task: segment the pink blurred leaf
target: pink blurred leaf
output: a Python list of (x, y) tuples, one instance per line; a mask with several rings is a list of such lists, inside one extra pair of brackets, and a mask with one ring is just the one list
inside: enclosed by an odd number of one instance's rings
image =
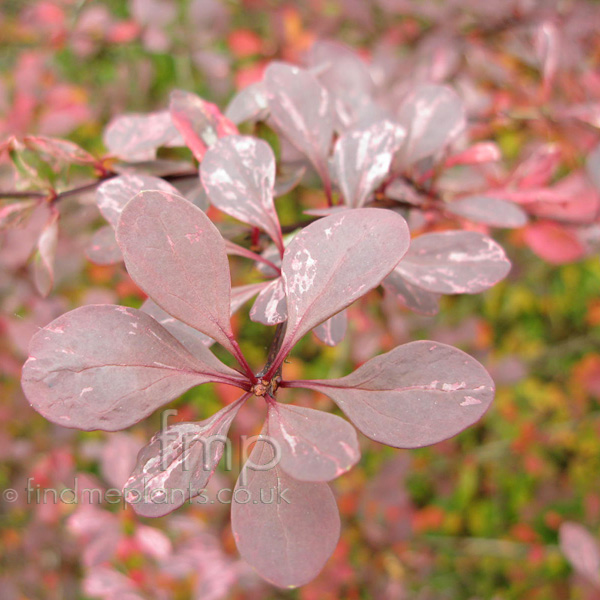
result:
[(147, 175), (127, 174), (110, 179), (102, 183), (96, 190), (96, 203), (102, 214), (109, 224), (116, 229), (121, 213), (128, 201), (138, 193), (145, 190), (160, 190), (169, 193), (178, 193), (174, 187), (161, 178)]
[(275, 158), (270, 146), (264, 141), (246, 136), (230, 136), (217, 142), (206, 154), (201, 164), (201, 179), (212, 204), (224, 212), (243, 222), (264, 230), (273, 240), (283, 254), (283, 243), (280, 225), (273, 201), (273, 189), (275, 181)]
[(273, 447), (268, 440), (269, 431), (266, 426), (263, 432), (267, 439), (257, 441), (236, 485), (232, 501), (231, 517), (233, 533), (240, 555), (265, 579), (278, 587), (293, 588), (309, 582), (317, 576), (336, 547), (339, 538), (340, 522), (335, 499), (327, 483), (300, 482), (287, 475), (277, 463)]
[(250, 318), (252, 321), (259, 322), (266, 325), (274, 325), (284, 322), (287, 317), (287, 301), (284, 289), (283, 281), (281, 277), (277, 277), (264, 288), (259, 294), (250, 312)]
[(559, 146), (555, 144), (546, 144), (537, 148), (518, 166), (510, 177), (510, 181), (518, 185), (519, 189), (537, 188), (546, 186), (552, 177), (560, 163), (561, 159), (561, 152)]
[(197, 160), (202, 161), (207, 149), (216, 143), (218, 138), (238, 133), (237, 127), (228, 119), (222, 115), (217, 106), (202, 99), (195, 94), (175, 89), (170, 95), (170, 112), (172, 120)]
[(287, 247), (282, 262), (282, 275), (288, 303), (288, 319), (285, 337), (278, 358), (280, 362), (304, 334), (345, 308), (379, 284), (393, 269), (408, 249), (409, 235), (407, 224), (401, 216), (383, 209), (361, 208), (323, 218), (309, 225), (294, 237)]
[(395, 270), (384, 280), (383, 284), (386, 291), (394, 295), (399, 302), (405, 307), (418, 313), (430, 316), (437, 314), (439, 310), (440, 295), (411, 284), (406, 280)]
[(389, 121), (380, 121), (363, 130), (353, 130), (342, 135), (336, 142), (333, 157), (333, 172), (346, 204), (354, 208), (362, 206), (373, 192), (383, 181), (387, 175), (395, 152), (399, 149), (405, 136), (405, 131), (399, 126)]
[(320, 411), (293, 405), (276, 403), (269, 405), (268, 420), (269, 435), (274, 442), (278, 444), (281, 453), (280, 466), (287, 474), (300, 481), (329, 481), (349, 471), (359, 461), (360, 453), (355, 429), (346, 421), (335, 415)]
[(101, 465), (102, 475), (110, 485), (118, 489), (122, 489), (136, 463), (136, 457), (143, 445), (138, 439), (131, 435), (126, 433), (115, 433), (110, 436), (104, 445), (101, 452)]
[(494, 240), (480, 233), (471, 231), (449, 231), (445, 232), (425, 234), (413, 239), (409, 250), (396, 269), (397, 273), (413, 285), (438, 294), (474, 294), (490, 288), (507, 275), (511, 266), (503, 250)]
[(225, 112), (225, 116), (237, 125), (246, 121), (262, 121), (267, 117), (269, 110), (267, 97), (265, 87), (263, 82), (256, 82), (248, 86), (237, 92), (230, 102)]
[(451, 437), (478, 421), (490, 406), (494, 395), (494, 384), (487, 372), (475, 359), (453, 347), (429, 341), (419, 341), (403, 345), (368, 361), (351, 374), (341, 379), (287, 382), (285, 386), (306, 388), (318, 391), (330, 397), (346, 414), (358, 429), (373, 440), (395, 447), (412, 448), (430, 445)]
[(467, 219), (477, 223), (482, 223), (493, 227), (512, 228), (518, 228), (524, 226), (527, 222), (527, 214), (517, 205), (507, 201), (483, 195), (476, 195), (461, 198), (444, 205), (444, 209), (450, 213)]
[(564, 522), (561, 526), (559, 532), (559, 539), (560, 549), (575, 571), (589, 581), (595, 586), (600, 588), (600, 547), (596, 539), (590, 534), (588, 530), (578, 523), (570, 522)]
[(97, 161), (94, 156), (76, 144), (67, 140), (43, 136), (24, 136), (23, 141), (28, 148), (57, 161), (68, 164), (74, 163), (88, 165), (94, 165)]
[(9, 200), (0, 202), (0, 230), (11, 228), (17, 228), (26, 223), (33, 213), (38, 203), (38, 200), (29, 200), (19, 201)]
[(121, 262), (123, 258), (121, 251), (116, 241), (114, 229), (110, 225), (106, 225), (97, 230), (93, 235), (86, 250), (86, 255), (91, 262), (100, 265), (109, 265)]
[(457, 154), (451, 156), (446, 159), (444, 166), (448, 168), (459, 165), (471, 165), (499, 161), (502, 157), (500, 149), (494, 142), (479, 142)]
[(589, 177), (594, 184), (596, 188), (600, 191), (600, 144), (594, 148), (594, 149), (588, 156), (586, 163), (586, 170)]
[(104, 143), (110, 153), (124, 160), (134, 162), (152, 160), (156, 158), (156, 151), (160, 146), (183, 145), (181, 138), (174, 124), (168, 111), (161, 111), (153, 113), (139, 114), (135, 113), (117, 116), (110, 121), (104, 132)]
[(227, 443), (227, 435), (229, 428), (239, 409), (249, 395), (245, 394), (239, 400), (224, 408), (208, 419), (195, 423), (177, 423), (157, 433), (139, 454), (135, 468), (124, 486), (124, 496), (138, 514), (145, 517), (158, 517), (166, 515), (198, 495), (207, 485), (222, 456)]
[(406, 129), (407, 137), (399, 155), (400, 163), (404, 166), (409, 166), (423, 159), (437, 154), (453, 142), (465, 127), (465, 110), (461, 98), (449, 87), (432, 84), (423, 84), (415, 89), (404, 101), (398, 114), (398, 121)]
[(54, 284), (54, 265), (58, 236), (58, 225), (59, 213), (55, 209), (51, 214), (50, 218), (43, 229), (37, 244), (37, 250), (34, 258), (33, 267), (34, 279), (37, 290), (44, 297), (48, 296)]
[(330, 94), (336, 118), (338, 129), (342, 130), (355, 124), (363, 107), (370, 103), (375, 87), (367, 65), (353, 49), (336, 41), (321, 40), (314, 43), (307, 54), (306, 60), (308, 65), (315, 73), (318, 69), (317, 78)]
[(279, 197), (288, 193), (300, 183), (306, 171), (306, 166), (302, 165), (297, 166), (293, 165), (280, 164), (278, 170), (273, 192), (275, 197)]
[(63, 315), (36, 333), (30, 342), (30, 357), (23, 367), (22, 384), (26, 397), (34, 408), (49, 420), (63, 426), (86, 430), (101, 429), (112, 431), (123, 429), (139, 421), (190, 388), (208, 381), (217, 381), (243, 386), (244, 379), (240, 374), (216, 360), (210, 365), (191, 355), (170, 333), (144, 312), (114, 305), (91, 305), (81, 307)]
[(576, 261), (582, 258), (586, 253), (585, 248), (573, 230), (564, 226), (548, 221), (538, 221), (527, 226), (524, 232), (524, 239), (534, 253), (543, 259), (553, 264), (563, 264)]
[(325, 344), (332, 347), (337, 345), (344, 339), (347, 329), (348, 322), (347, 311), (341, 311), (319, 325), (313, 330), (318, 339)]
[(325, 186), (329, 187), (329, 177), (327, 161), (332, 141), (333, 129), (333, 119), (329, 94), (311, 73), (303, 69), (280, 62), (272, 62), (265, 71), (264, 80), (271, 116), (277, 127), (295, 147), (307, 156), (324, 182)]
[(122, 213), (117, 230), (117, 240), (123, 253), (127, 270), (134, 281), (164, 310), (172, 316), (214, 339), (235, 354), (235, 342), (230, 322), (230, 299), (231, 287), (229, 267), (223, 238), (205, 213), (178, 195), (155, 191), (140, 192), (127, 205)]

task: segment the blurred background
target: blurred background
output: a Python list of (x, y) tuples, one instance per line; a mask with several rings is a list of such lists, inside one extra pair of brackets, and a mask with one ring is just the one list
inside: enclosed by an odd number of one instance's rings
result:
[[(431, 339), (456, 345), (486, 365), (498, 385), (496, 400), (482, 422), (449, 441), (416, 451), (392, 450), (361, 437), (361, 464), (333, 484), (342, 516), (342, 539), (319, 579), (296, 591), (278, 591), (262, 582), (237, 556), (226, 504), (185, 508), (158, 520), (141, 519), (121, 504), (74, 504), (67, 493), (61, 501), (36, 502), (43, 489), (121, 488), (139, 449), (161, 425), (158, 414), (122, 433), (78, 432), (52, 425), (27, 406), (18, 381), (31, 334), (64, 311), (88, 303), (118, 303), (138, 307), (144, 298), (121, 266), (97, 266), (86, 260), (83, 247), (101, 219), (90, 202), (87, 210), (63, 214), (65, 237), (59, 242), (55, 291), (45, 300), (32, 288), (27, 261), (32, 249), (27, 230), (0, 232), (0, 598), (5, 599), (302, 599), (535, 599), (600, 598), (597, 545), (600, 541), (600, 266), (595, 253), (585, 252), (561, 229), (541, 241), (523, 229), (493, 233), (514, 262), (510, 276), (485, 294), (443, 298), (440, 314), (420, 317), (389, 301), (352, 306), (349, 334), (339, 347), (327, 348), (311, 338), (304, 339), (285, 370), (290, 377), (338, 377), (375, 354), (414, 339)], [(515, 1), (319, 0), (286, 3), (275, 0), (108, 0), (3, 0), (0, 6), (0, 141), (11, 135), (36, 134), (68, 138), (94, 153), (103, 154), (102, 129), (113, 115), (166, 108), (171, 89), (190, 90), (224, 109), (235, 92), (259, 80), (267, 63), (274, 59), (298, 62), (316, 39), (338, 40), (354, 48), (372, 67), (373, 78), (399, 91), (417, 81), (445, 82), (457, 90), (468, 106), (472, 138), (497, 142), (508, 170), (520, 165), (537, 144), (553, 144), (561, 153), (554, 179), (582, 169), (590, 147), (600, 138), (600, 6), (598, 2)], [(174, 403), (180, 421), (209, 417), (235, 393), (225, 386), (205, 385)], [(247, 357), (259, 363), (272, 334), (247, 318), (247, 309), (234, 318)], [(295, 221), (318, 192), (302, 186), (281, 202), (282, 223)], [(239, 415), (232, 434), (258, 432), (263, 411), (258, 401)], [(559, 544), (559, 530), (566, 521), (580, 524), (588, 535), (572, 552)], [(328, 398), (297, 390), (293, 401), (331, 411)], [(234, 486), (236, 470), (217, 472), (214, 488)], [(7, 160), (0, 164), (0, 183), (9, 181)]]

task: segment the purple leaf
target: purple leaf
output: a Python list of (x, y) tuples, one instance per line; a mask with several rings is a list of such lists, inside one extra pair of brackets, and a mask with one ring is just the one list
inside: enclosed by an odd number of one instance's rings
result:
[(102, 448), (100, 457), (101, 463), (101, 472), (105, 480), (112, 486), (118, 488), (122, 488), (124, 484), (128, 479), (136, 463), (136, 458), (143, 445), (137, 438), (130, 434), (126, 433), (115, 433), (110, 436)]
[(374, 84), (367, 66), (354, 50), (338, 42), (332, 41), (318, 41), (313, 44), (308, 53), (307, 58), (308, 65), (314, 69), (319, 69), (318, 78), (331, 95), (337, 122), (338, 129), (343, 130), (355, 124), (360, 114), (362, 108), (371, 102), (371, 97), (374, 91)]
[(395, 152), (400, 148), (405, 132), (401, 127), (389, 121), (381, 121), (372, 125), (367, 129), (350, 131), (341, 136), (336, 143), (333, 158), (333, 168), (334, 176), (342, 192), (343, 197), (347, 205), (354, 208), (362, 206), (372, 193), (383, 181), (387, 175)]
[(9, 200), (5, 202), (0, 200), (0, 231), (9, 228), (17, 228), (22, 226), (27, 223), (29, 219), (38, 205), (38, 200), (29, 200), (19, 201)]
[(172, 316), (214, 339), (235, 355), (237, 350), (230, 322), (230, 296), (231, 288), (229, 266), (223, 238), (204, 212), (179, 196), (159, 191), (140, 192), (127, 205), (123, 211), (117, 231), (117, 240), (123, 253), (127, 270), (134, 281), (164, 310)]
[(344, 338), (347, 330), (348, 320), (346, 311), (341, 311), (319, 325), (313, 330), (318, 339), (325, 344), (333, 347), (340, 343)]
[(249, 284), (241, 286), (232, 287), (231, 300), (231, 314), (235, 313), (244, 304), (267, 286), (270, 282), (262, 282), (254, 284)]
[(41, 233), (37, 245), (37, 250), (34, 257), (33, 268), (34, 279), (37, 290), (44, 297), (48, 296), (54, 284), (54, 263), (58, 238), (58, 224), (59, 214), (57, 210), (54, 210)]
[(261, 121), (265, 120), (269, 112), (268, 104), (265, 87), (263, 82), (256, 82), (238, 91), (229, 104), (225, 112), (225, 116), (237, 125), (245, 121)]
[(274, 364), (278, 365), (301, 337), (309, 331), (345, 308), (379, 284), (392, 270), (407, 250), (410, 238), (407, 224), (401, 216), (386, 210), (370, 208), (362, 208), (323, 218), (309, 225), (294, 237), (287, 247), (282, 262), (282, 275), (288, 303), (288, 320), (285, 337), (278, 358)]
[(287, 316), (287, 302), (282, 277), (278, 277), (271, 282), (261, 291), (252, 308), (249, 315), (251, 320), (257, 322), (267, 325), (275, 325), (286, 320)]
[(258, 440), (235, 486), (231, 516), (233, 534), (240, 554), (264, 579), (279, 587), (293, 588), (307, 583), (316, 577), (336, 547), (339, 538), (340, 522), (335, 499), (327, 483), (300, 482), (287, 475), (277, 463), (274, 448), (268, 440), (268, 427), (264, 428), (263, 433), (268, 441)]
[(435, 155), (451, 143), (462, 131), (465, 125), (465, 110), (461, 98), (449, 87), (432, 84), (423, 84), (412, 92), (404, 101), (398, 114), (399, 123), (407, 130), (407, 137), (404, 145), (400, 153), (400, 161), (403, 166), (409, 166), (425, 158)]
[(405, 180), (400, 177), (393, 180), (385, 187), (385, 196), (396, 201), (410, 204), (414, 206), (421, 206), (424, 202), (423, 196), (415, 190), (414, 186), (410, 184)]
[(176, 189), (164, 180), (158, 177), (143, 175), (132, 174), (119, 176), (106, 181), (99, 186), (96, 192), (96, 202), (100, 211), (109, 224), (116, 229), (121, 213), (128, 201), (141, 191), (146, 190), (158, 190), (170, 193), (178, 193)]
[(327, 188), (330, 184), (327, 161), (331, 145), (333, 132), (333, 120), (330, 99), (326, 90), (311, 73), (303, 69), (280, 62), (272, 62), (265, 71), (264, 80), (271, 116), (277, 127), (295, 147), (307, 156), (322, 179)]
[(104, 142), (110, 153), (124, 160), (133, 162), (154, 160), (156, 156), (156, 151), (160, 146), (183, 145), (183, 141), (173, 123), (169, 111), (161, 111), (153, 113), (120, 115), (111, 120), (104, 132)]
[(30, 357), (23, 367), (22, 384), (26, 397), (35, 409), (51, 421), (64, 426), (86, 430), (100, 429), (113, 431), (129, 427), (190, 388), (209, 381), (214, 381), (243, 386), (246, 378), (216, 360), (210, 365), (193, 356), (167, 331), (146, 313), (137, 310), (113, 305), (88, 305), (66, 313), (36, 333), (30, 342)]
[(222, 456), (227, 443), (227, 434), (230, 426), (238, 411), (250, 394), (244, 394), (240, 399), (219, 411), (208, 419), (195, 423), (177, 423), (156, 434), (138, 455), (136, 467), (124, 486), (124, 496), (138, 514), (145, 517), (158, 517), (166, 515), (199, 494), (207, 485)]
[(175, 188), (177, 193), (205, 212), (209, 209), (210, 203), (208, 196), (198, 176), (179, 178), (175, 183)]
[(245, 257), (257, 262), (257, 268), (265, 275), (272, 278), (280, 276), (280, 268), (277, 263), (280, 263), (281, 259), (280, 253), (276, 246), (269, 246), (260, 256), (248, 249), (238, 245), (226, 239), (225, 241), (227, 254), (229, 255)]
[(415, 448), (430, 445), (452, 437), (479, 420), (489, 407), (494, 395), (494, 384), (486, 370), (472, 357), (453, 347), (429, 341), (418, 341), (400, 346), (389, 352), (371, 359), (349, 375), (340, 379), (284, 382), (286, 387), (300, 387), (318, 391), (330, 397), (346, 414), (358, 429), (373, 440), (398, 448)]
[(23, 141), (28, 148), (37, 153), (44, 155), (55, 162), (66, 164), (70, 164), (74, 163), (86, 165), (91, 165), (97, 162), (95, 158), (85, 150), (76, 144), (67, 140), (57, 138), (42, 136), (24, 136)]
[(275, 158), (270, 146), (266, 142), (247, 136), (228, 136), (215, 144), (206, 154), (201, 164), (201, 179), (212, 204), (224, 212), (243, 222), (264, 230), (273, 240), (283, 253), (283, 243), (280, 225), (273, 201), (273, 190), (275, 179)]
[(513, 203), (500, 199), (484, 196), (476, 196), (463, 197), (458, 200), (447, 203), (444, 207), (446, 211), (456, 215), (478, 223), (481, 223), (495, 227), (510, 228), (518, 228), (524, 226), (527, 222), (527, 215), (520, 207)]
[(269, 434), (272, 440), (278, 444), (281, 453), (280, 466), (287, 474), (300, 481), (329, 481), (349, 471), (359, 460), (360, 452), (355, 429), (345, 420), (333, 414), (298, 406), (275, 403), (269, 406), (268, 419)]
[(582, 525), (572, 522), (564, 522), (561, 526), (559, 532), (559, 539), (560, 549), (575, 571), (600, 589), (600, 547), (596, 539)]
[(237, 127), (221, 114), (217, 106), (204, 100), (192, 93), (174, 89), (170, 97), (170, 112), (172, 120), (197, 160), (202, 161), (207, 149), (216, 143), (218, 138), (238, 133)]
[(396, 269), (397, 273), (413, 285), (438, 294), (475, 294), (492, 287), (507, 275), (511, 266), (502, 248), (492, 239), (478, 232), (466, 231), (449, 231), (438, 233), (428, 233), (413, 239), (409, 250)]
[(95, 231), (86, 250), (86, 255), (91, 262), (100, 265), (111, 265), (121, 262), (123, 258), (121, 251), (116, 241), (114, 229), (110, 225), (106, 225)]
[(440, 295), (426, 290), (411, 284), (402, 277), (397, 271), (393, 271), (384, 281), (383, 284), (386, 291), (394, 295), (399, 302), (404, 306), (418, 313), (430, 316), (437, 314), (439, 310)]

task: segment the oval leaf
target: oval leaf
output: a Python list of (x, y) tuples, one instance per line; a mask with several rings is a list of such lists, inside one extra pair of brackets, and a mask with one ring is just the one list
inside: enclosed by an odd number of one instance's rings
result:
[(465, 110), (461, 98), (449, 87), (432, 84), (423, 84), (412, 92), (404, 101), (398, 115), (399, 123), (407, 130), (407, 137), (404, 145), (400, 153), (400, 161), (403, 166), (409, 166), (425, 158), (435, 155), (451, 143), (462, 131), (465, 125)]
[(453, 214), (478, 223), (482, 223), (493, 227), (512, 228), (518, 228), (524, 226), (527, 222), (527, 215), (520, 207), (513, 203), (504, 200), (483, 196), (468, 196), (452, 202), (445, 205), (445, 210)]
[(115, 232), (111, 225), (106, 225), (97, 230), (93, 235), (86, 250), (86, 255), (91, 262), (100, 265), (111, 265), (121, 262), (123, 258), (121, 251), (116, 241)]
[(238, 400), (224, 408), (208, 419), (195, 423), (177, 423), (156, 434), (138, 455), (136, 467), (124, 486), (124, 496), (138, 514), (145, 517), (159, 517), (168, 514), (199, 494), (207, 485), (222, 456), (227, 443), (227, 433), (232, 422), (243, 403), (250, 396), (246, 394)]
[(394, 271), (384, 280), (383, 284), (386, 291), (394, 295), (399, 302), (407, 308), (421, 314), (429, 316), (437, 314), (439, 310), (440, 295), (423, 289), (419, 287), (412, 285), (396, 272), (398, 271)]
[(266, 142), (246, 136), (230, 136), (219, 141), (207, 152), (201, 165), (201, 178), (212, 204), (224, 212), (245, 223), (250, 224), (263, 230), (268, 234), (283, 252), (283, 243), (280, 225), (273, 201), (273, 191), (275, 180), (275, 158), (270, 146)]
[(368, 361), (351, 374), (341, 379), (329, 380), (286, 382), (286, 387), (301, 387), (316, 390), (328, 396), (341, 408), (360, 431), (373, 440), (398, 448), (415, 448), (430, 445), (449, 438), (477, 422), (490, 406), (494, 396), (494, 384), (488, 373), (475, 359), (453, 347), (429, 341), (419, 341), (403, 345)]
[(282, 263), (282, 274), (288, 307), (288, 322), (285, 336), (279, 356), (280, 361), (287, 355), (294, 344), (306, 333), (343, 309), (375, 287), (389, 274), (408, 249), (410, 235), (405, 220), (395, 213), (381, 209), (362, 208), (323, 218), (309, 225), (294, 237), (286, 249)]
[(383, 181), (387, 175), (395, 152), (400, 148), (405, 132), (400, 126), (388, 121), (380, 121), (363, 130), (353, 131), (344, 134), (336, 142), (333, 158), (333, 168), (334, 178), (337, 182), (347, 205), (354, 208), (362, 206), (371, 194)]
[[(340, 522), (335, 499), (327, 483), (300, 482), (287, 475), (276, 462), (273, 446), (267, 441), (258, 440), (255, 445), (249, 460), (243, 469), (234, 491), (231, 516), (233, 534), (240, 554), (265, 579), (278, 587), (293, 588), (307, 583), (316, 577), (336, 547), (339, 538)], [(268, 427), (265, 431), (268, 440)]]
[(330, 184), (327, 161), (331, 145), (333, 132), (333, 119), (330, 98), (326, 90), (311, 73), (303, 69), (279, 62), (272, 62), (265, 71), (264, 80), (271, 117), (278, 128), (295, 147), (307, 156), (326, 185)]
[(195, 358), (168, 332), (151, 317), (138, 310), (112, 305), (92, 305), (79, 308), (63, 315), (35, 334), (30, 342), (30, 356), (23, 369), (22, 384), (25, 395), (34, 408), (49, 420), (64, 426), (86, 430), (100, 429), (111, 431), (123, 429), (139, 421), (192, 387), (210, 381), (218, 381), (235, 385), (243, 385), (245, 380), (240, 374), (215, 360), (216, 368)]
[(564, 522), (561, 526), (559, 532), (559, 539), (560, 549), (575, 571), (592, 583), (596, 586), (600, 588), (600, 547), (596, 539), (582, 525), (572, 522)]
[(330, 481), (350, 470), (358, 462), (360, 455), (356, 431), (347, 421), (335, 415), (303, 407), (276, 403), (269, 406), (268, 420), (269, 434), (278, 445), (281, 453), (280, 467), (296, 480), (303, 481)]
[(223, 238), (204, 212), (178, 195), (157, 191), (147, 191), (136, 195), (124, 208), (117, 230), (117, 240), (123, 253), (127, 270), (134, 281), (164, 310), (172, 316), (214, 339), (235, 354), (230, 321), (230, 296), (231, 288), (229, 266)]
[(511, 265), (503, 250), (494, 240), (478, 232), (466, 231), (449, 231), (445, 232), (424, 234), (412, 240), (410, 249), (396, 269), (397, 273), (413, 285), (438, 294), (475, 294), (490, 288), (501, 280), (508, 274)]

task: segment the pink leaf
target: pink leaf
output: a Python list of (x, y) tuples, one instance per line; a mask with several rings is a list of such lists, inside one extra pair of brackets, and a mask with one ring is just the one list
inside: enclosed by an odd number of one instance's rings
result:
[(143, 445), (138, 439), (131, 435), (126, 433), (115, 433), (110, 436), (102, 449), (101, 456), (101, 470), (103, 476), (111, 486), (121, 489), (128, 479), (130, 474), (136, 463), (136, 457)]
[(30, 342), (30, 357), (23, 367), (22, 384), (26, 396), (34, 408), (49, 420), (63, 426), (86, 430), (101, 429), (112, 431), (123, 429), (139, 421), (190, 388), (208, 381), (215, 381), (244, 386), (245, 380), (240, 374), (216, 360), (210, 365), (193, 356), (167, 331), (149, 316), (138, 310), (112, 305), (88, 305), (64, 314), (36, 333)]
[(306, 170), (306, 165), (301, 165), (297, 166), (292, 164), (288, 165), (280, 163), (274, 187), (273, 193), (275, 197), (279, 197), (288, 193), (296, 187), (301, 182)]
[(446, 159), (444, 166), (448, 168), (459, 165), (471, 165), (499, 161), (502, 157), (500, 149), (494, 142), (479, 142), (457, 154), (451, 156)]
[(48, 296), (54, 284), (54, 263), (58, 238), (58, 224), (59, 214), (57, 210), (54, 210), (41, 233), (37, 245), (37, 250), (34, 259), (33, 267), (35, 284), (38, 291), (44, 297)]
[(201, 179), (212, 204), (224, 212), (243, 222), (264, 230), (278, 246), (283, 254), (283, 243), (280, 225), (273, 201), (273, 190), (275, 179), (275, 158), (270, 146), (266, 142), (246, 136), (230, 136), (217, 142), (206, 154), (201, 164)]
[(423, 84), (412, 92), (404, 101), (398, 114), (398, 121), (405, 128), (407, 135), (404, 145), (399, 154), (400, 163), (404, 166), (409, 166), (423, 159), (437, 154), (455, 140), (465, 127), (465, 110), (461, 98), (449, 87), (432, 84)]
[(124, 487), (124, 496), (138, 514), (145, 517), (158, 517), (166, 515), (198, 495), (207, 485), (222, 456), (227, 443), (227, 435), (229, 428), (239, 409), (249, 396), (245, 394), (239, 400), (224, 408), (208, 419), (195, 423), (177, 423), (157, 433), (138, 455), (136, 467)]
[(586, 163), (586, 170), (588, 175), (590, 179), (593, 183), (598, 191), (600, 191), (600, 143), (588, 156)]
[(96, 163), (96, 158), (76, 144), (67, 140), (43, 136), (25, 136), (23, 140), (26, 146), (33, 151), (47, 155), (51, 158), (63, 163), (69, 164), (74, 163), (87, 165)]
[(168, 111), (161, 111), (147, 114), (130, 114), (118, 116), (111, 120), (104, 132), (104, 142), (110, 153), (124, 160), (133, 162), (153, 160), (156, 156), (156, 151), (159, 147), (174, 145), (184, 145)]
[(12, 201), (10, 200), (6, 202), (0, 202), (0, 230), (20, 227), (28, 221), (38, 204), (38, 200)]
[(413, 239), (409, 250), (396, 269), (397, 273), (413, 285), (438, 294), (474, 294), (490, 288), (507, 275), (511, 266), (503, 250), (494, 240), (480, 233), (469, 231), (449, 231), (440, 233), (428, 233)]
[(109, 224), (116, 229), (121, 213), (128, 201), (141, 191), (148, 190), (158, 190), (169, 193), (178, 193), (176, 189), (164, 180), (158, 177), (134, 174), (129, 174), (110, 179), (102, 183), (96, 190), (96, 202), (100, 211)]
[(524, 230), (524, 239), (534, 253), (543, 259), (553, 264), (563, 264), (576, 261), (582, 258), (586, 252), (585, 248), (573, 230), (561, 225), (548, 221), (541, 221), (531, 224)]
[(371, 359), (349, 375), (340, 379), (285, 382), (286, 387), (300, 387), (316, 390), (328, 396), (341, 408), (360, 431), (373, 440), (395, 447), (412, 448), (430, 445), (451, 437), (478, 421), (490, 406), (494, 395), (494, 384), (487, 372), (475, 359), (453, 347), (429, 341), (419, 341), (400, 346), (389, 352)]
[(335, 415), (320, 411), (298, 406), (275, 403), (269, 406), (268, 419), (269, 434), (274, 442), (278, 444), (281, 453), (280, 466), (288, 474), (298, 481), (329, 481), (349, 471), (359, 461), (360, 453), (355, 429), (346, 421)]
[(345, 308), (379, 284), (392, 270), (408, 249), (409, 241), (408, 227), (404, 219), (395, 213), (380, 209), (362, 208), (323, 218), (309, 225), (294, 237), (287, 247), (282, 262), (282, 275), (287, 298), (288, 318), (286, 333), (278, 358), (273, 365), (278, 365), (302, 336), (321, 323)]
[(267, 426), (262, 433), (267, 436), (266, 441), (258, 440), (236, 484), (233, 497), (231, 517), (233, 533), (240, 554), (266, 580), (279, 587), (293, 588), (309, 582), (317, 576), (336, 547), (339, 538), (340, 526), (339, 515), (333, 494), (326, 483), (300, 482), (287, 475), (277, 463), (273, 447), (268, 440), (269, 431)]
[(354, 208), (362, 206), (373, 192), (383, 181), (387, 175), (395, 152), (399, 149), (405, 136), (405, 131), (399, 126), (389, 121), (378, 121), (366, 129), (347, 132), (336, 141), (333, 159), (333, 172), (346, 204)]
[(520, 189), (539, 188), (547, 185), (560, 163), (561, 159), (561, 151), (557, 144), (545, 144), (535, 149), (535, 151), (517, 167), (511, 176), (510, 181), (517, 184)]
[(332, 347), (340, 343), (344, 338), (346, 333), (348, 322), (347, 311), (341, 311), (319, 325), (313, 330), (318, 339), (325, 344)]
[(171, 91), (170, 102), (170, 113), (175, 125), (183, 137), (185, 143), (191, 150), (197, 160), (202, 162), (206, 150), (217, 142), (218, 138), (238, 133), (237, 127), (228, 119), (222, 115), (217, 106), (202, 99), (195, 94), (179, 90)]
[(256, 82), (240, 90), (231, 100), (225, 112), (225, 116), (235, 124), (239, 124), (246, 121), (263, 121), (267, 116), (269, 111), (266, 91), (263, 82)]
[(127, 270), (134, 281), (164, 310), (172, 316), (214, 339), (236, 355), (235, 342), (230, 323), (230, 298), (231, 288), (229, 266), (223, 238), (205, 213), (178, 195), (156, 191), (140, 192), (131, 200), (122, 212), (117, 231), (117, 240), (123, 253)]
[(331, 105), (329, 95), (326, 90), (310, 72), (281, 62), (272, 62), (265, 71), (264, 80), (271, 116), (277, 127), (295, 147), (307, 156), (324, 182), (325, 186), (329, 186), (329, 176), (327, 162), (333, 136), (333, 122)]
[(421, 314), (431, 316), (437, 314), (439, 310), (440, 295), (426, 290), (411, 284), (406, 280), (395, 270), (384, 280), (383, 284), (386, 291), (394, 295), (399, 302), (407, 308)]
[(121, 251), (116, 241), (114, 229), (110, 226), (106, 225), (97, 230), (93, 235), (86, 250), (86, 255), (91, 262), (100, 265), (109, 265), (121, 262), (123, 258)]
[(282, 277), (278, 277), (268, 284), (259, 294), (250, 312), (250, 320), (262, 323), (266, 325), (275, 325), (286, 320), (287, 316), (287, 302)]
[(597, 541), (582, 525), (572, 522), (564, 522), (561, 526), (559, 532), (559, 541), (561, 550), (575, 571), (589, 581), (595, 586), (600, 588), (600, 547)]
[(466, 197), (447, 203), (444, 207), (446, 211), (474, 222), (481, 223), (495, 227), (510, 228), (518, 228), (524, 226), (527, 222), (527, 217), (524, 211), (518, 206), (513, 203), (484, 195), (476, 195)]

